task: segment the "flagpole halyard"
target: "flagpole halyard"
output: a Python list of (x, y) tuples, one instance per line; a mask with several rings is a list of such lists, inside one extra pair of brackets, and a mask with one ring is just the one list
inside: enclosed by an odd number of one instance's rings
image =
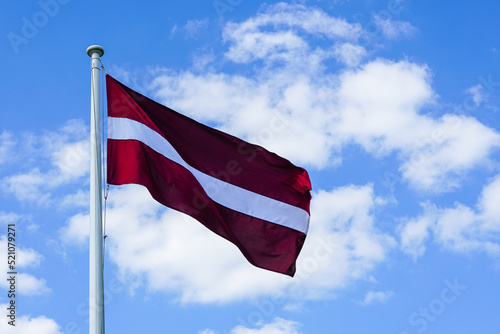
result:
[(104, 334), (104, 314), (103, 279), (103, 243), (102, 220), (102, 186), (101, 149), (100, 94), (100, 57), (104, 55), (104, 50), (101, 46), (93, 45), (87, 48), (87, 53), (91, 58), (91, 74), (92, 78), (91, 89), (91, 129), (90, 133), (91, 151), (90, 174), (90, 235), (89, 268), (89, 334)]

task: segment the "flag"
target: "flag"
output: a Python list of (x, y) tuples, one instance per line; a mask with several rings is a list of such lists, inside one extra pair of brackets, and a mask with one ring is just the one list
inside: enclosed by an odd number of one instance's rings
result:
[(236, 245), (249, 262), (258, 267), (293, 276), (296, 269), (295, 263), (307, 234), (310, 215), (309, 209), (311, 184), (307, 172), (281, 157), (262, 148), (197, 122), (134, 91), (107, 74), (106, 78), (108, 111), (107, 182), (113, 185), (138, 184), (147, 188), (154, 199), (166, 206), (191, 216), (212, 231)]

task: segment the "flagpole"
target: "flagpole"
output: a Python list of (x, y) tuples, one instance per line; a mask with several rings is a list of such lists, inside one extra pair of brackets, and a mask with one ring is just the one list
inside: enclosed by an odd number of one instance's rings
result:
[(92, 77), (91, 82), (91, 136), (90, 140), (91, 146), (90, 185), (90, 235), (89, 280), (89, 334), (104, 334), (104, 314), (103, 281), (103, 243), (102, 220), (102, 201), (101, 148), (100, 99), (100, 57), (104, 55), (104, 50), (101, 46), (93, 45), (87, 48), (87, 53), (91, 58), (91, 73)]

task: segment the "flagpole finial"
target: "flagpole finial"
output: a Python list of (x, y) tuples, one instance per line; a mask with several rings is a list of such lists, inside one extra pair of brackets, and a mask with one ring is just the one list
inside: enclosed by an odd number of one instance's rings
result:
[(104, 54), (104, 50), (101, 46), (97, 45), (91, 45), (93, 46), (89, 46), (86, 51), (91, 58), (93, 53), (98, 53), (99, 57), (103, 56)]

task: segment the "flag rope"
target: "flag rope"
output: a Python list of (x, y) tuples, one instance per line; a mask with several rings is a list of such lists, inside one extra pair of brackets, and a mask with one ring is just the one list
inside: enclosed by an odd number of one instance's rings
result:
[[(107, 106), (106, 99), (102, 98), (101, 102), (101, 155), (102, 185), (104, 201), (103, 206), (103, 236), (104, 240), (103, 249), (103, 254), (105, 247), (105, 239), (107, 238), (106, 231), (106, 215), (107, 201), (109, 190), (109, 186), (107, 183), (106, 163), (107, 155), (106, 153), (107, 149)], [(108, 74), (103, 64), (101, 59), (99, 59), (101, 66), (105, 73), (100, 72), (101, 78), (101, 96), (106, 96), (105, 76)], [(103, 264), (104, 267), (104, 261)]]

